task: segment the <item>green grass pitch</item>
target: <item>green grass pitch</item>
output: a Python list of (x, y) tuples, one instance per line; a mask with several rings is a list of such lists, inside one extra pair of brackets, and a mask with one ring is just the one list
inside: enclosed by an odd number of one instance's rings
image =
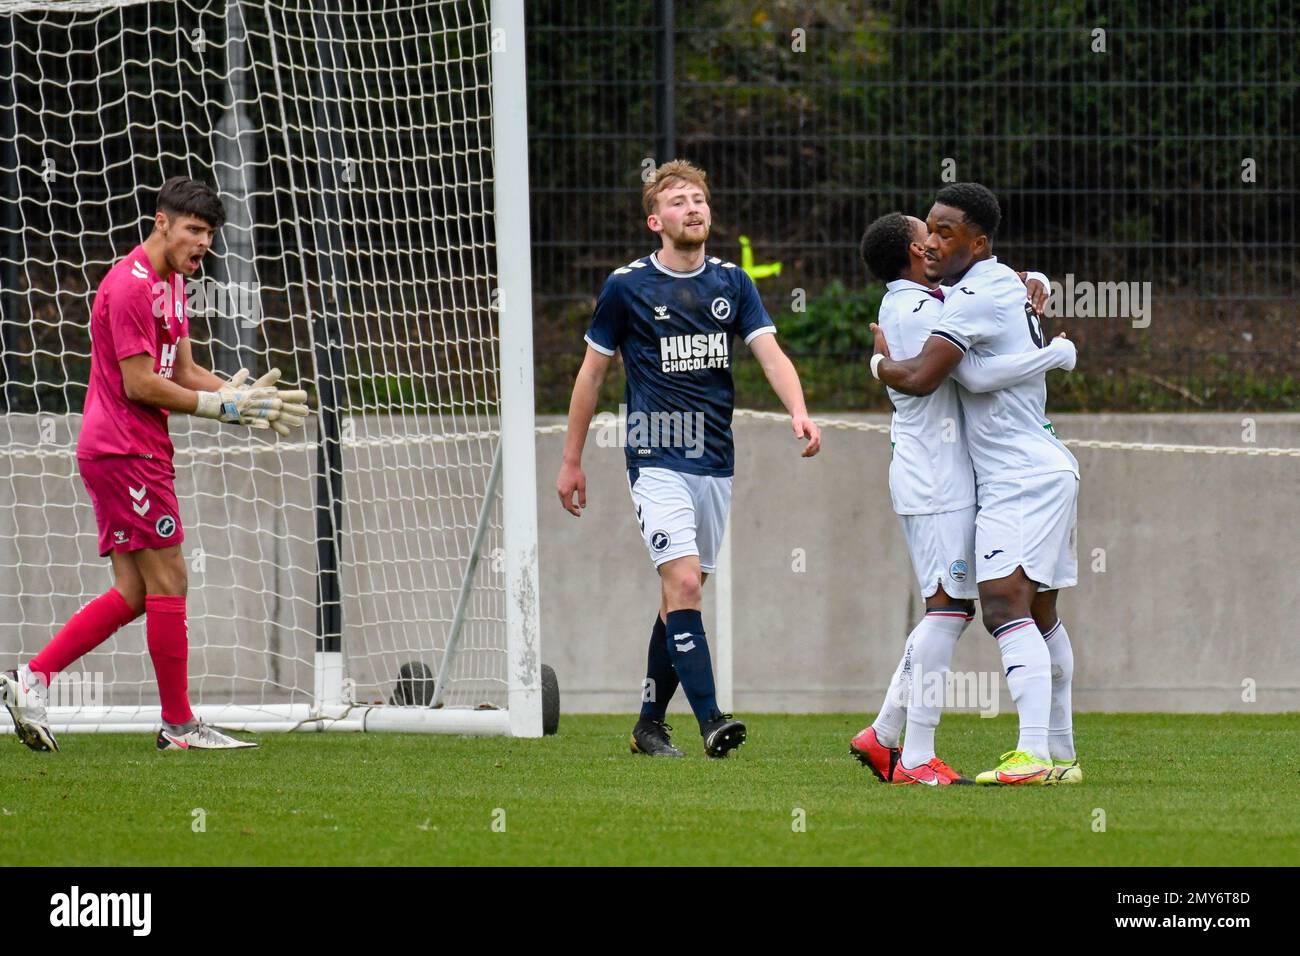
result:
[[(38, 865), (585, 865), (1019, 865), (1295, 865), (1300, 863), (1300, 819), (1294, 804), (1300, 773), (1290, 755), (1300, 734), (1300, 715), (1080, 715), (1075, 726), (1087, 782), (1072, 788), (888, 787), (878, 783), (846, 753), (849, 738), (863, 725), (860, 715), (747, 715), (748, 743), (725, 762), (704, 759), (688, 716), (678, 717), (676, 739), (689, 755), (679, 762), (636, 757), (626, 751), (629, 716), (564, 716), (560, 736), (538, 740), (378, 734), (263, 734), (257, 752), (158, 755), (150, 735), (62, 735), (60, 754), (31, 753), (12, 738), (0, 742), (0, 834), (9, 860)], [(972, 777), (1015, 740), (1014, 718), (950, 715), (939, 729), (940, 754)], [(200, 807), (205, 832), (194, 832)]]

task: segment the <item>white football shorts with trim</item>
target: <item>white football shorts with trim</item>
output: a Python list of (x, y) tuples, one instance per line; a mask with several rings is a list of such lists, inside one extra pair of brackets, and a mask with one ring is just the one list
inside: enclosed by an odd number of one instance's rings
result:
[(650, 467), (628, 469), (629, 487), (643, 539), (656, 568), (668, 561), (689, 555), (698, 555), (702, 572), (714, 571), (729, 511), (733, 478), (685, 473), (670, 469)]
[(998, 480), (979, 485), (976, 536), (977, 582), (1004, 578), (1020, 566), (1041, 591), (1076, 586), (1078, 573), (1076, 532), (1079, 479), (1070, 471), (1058, 471), (1022, 479)]
[(978, 587), (976, 579), (975, 546), (976, 506), (948, 512), (898, 516), (923, 598), (929, 598), (936, 593), (940, 585), (949, 597), (961, 599), (974, 599), (978, 597)]

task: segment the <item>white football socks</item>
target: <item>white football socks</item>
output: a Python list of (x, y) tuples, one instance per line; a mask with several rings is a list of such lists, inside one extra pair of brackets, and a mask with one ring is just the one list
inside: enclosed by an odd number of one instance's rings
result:
[(1028, 752), (1042, 760), (1050, 759), (1048, 741), (1049, 714), (1052, 702), (1051, 660), (1047, 645), (1031, 617), (1008, 622), (995, 630), (992, 635), (997, 639), (1008, 689), (1019, 714), (1020, 732), (1017, 750)]
[(911, 659), (914, 640), (920, 624), (908, 636), (903, 655), (892, 677), (879, 712), (871, 726), (875, 729), (877, 739), (881, 745), (890, 748), (897, 747), (906, 721), (911, 672)]
[(1044, 636), (1050, 658), (1051, 676), (1051, 702), (1048, 729), (1048, 740), (1050, 755), (1054, 761), (1074, 761), (1076, 757), (1072, 729), (1072, 712), (1071, 689), (1073, 669), (1073, 657), (1071, 644), (1064, 624), (1059, 620)]
[(934, 740), (936, 729), (939, 723), (952, 656), (959, 638), (972, 618), (961, 608), (935, 608), (927, 612), (912, 633), (912, 691), (906, 712), (906, 730), (901, 761), (904, 767), (914, 768), (935, 758)]

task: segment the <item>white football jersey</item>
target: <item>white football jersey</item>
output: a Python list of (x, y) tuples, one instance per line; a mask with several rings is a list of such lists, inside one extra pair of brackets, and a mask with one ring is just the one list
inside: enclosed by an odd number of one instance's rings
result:
[[(890, 491), (894, 510), (901, 515), (934, 514), (972, 507), (976, 501), (973, 469), (964, 434), (956, 383), (949, 377), (929, 396), (911, 396), (887, 388), (888, 394), (896, 409), (891, 422), (892, 459), (890, 466)], [(939, 320), (944, 303), (924, 286), (903, 278), (889, 282), (876, 319), (883, 331), (892, 358), (901, 361), (917, 356)]]
[[(964, 417), (966, 439), (977, 482), (1027, 477), (1067, 470), (1078, 476), (1077, 460), (1056, 437), (1045, 411), (1046, 391), (1045, 372), (1036, 373), (1020, 383), (978, 394), (959, 387), (958, 394)], [(964, 354), (1001, 356), (1035, 352), (1047, 345), (1038, 319), (1026, 301), (1024, 286), (1012, 270), (992, 257), (973, 264), (947, 294), (935, 333), (960, 348)]]

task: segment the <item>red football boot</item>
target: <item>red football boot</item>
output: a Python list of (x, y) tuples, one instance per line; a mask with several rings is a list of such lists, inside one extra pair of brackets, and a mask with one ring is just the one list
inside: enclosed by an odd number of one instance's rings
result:
[(915, 768), (905, 768), (900, 760), (895, 767), (892, 783), (896, 785), (917, 784), (932, 786), (949, 785), (974, 785), (974, 781), (961, 776), (938, 757), (935, 757)]
[(873, 727), (869, 726), (852, 739), (849, 751), (882, 782), (889, 783), (901, 756), (901, 747), (887, 748), (879, 742)]

